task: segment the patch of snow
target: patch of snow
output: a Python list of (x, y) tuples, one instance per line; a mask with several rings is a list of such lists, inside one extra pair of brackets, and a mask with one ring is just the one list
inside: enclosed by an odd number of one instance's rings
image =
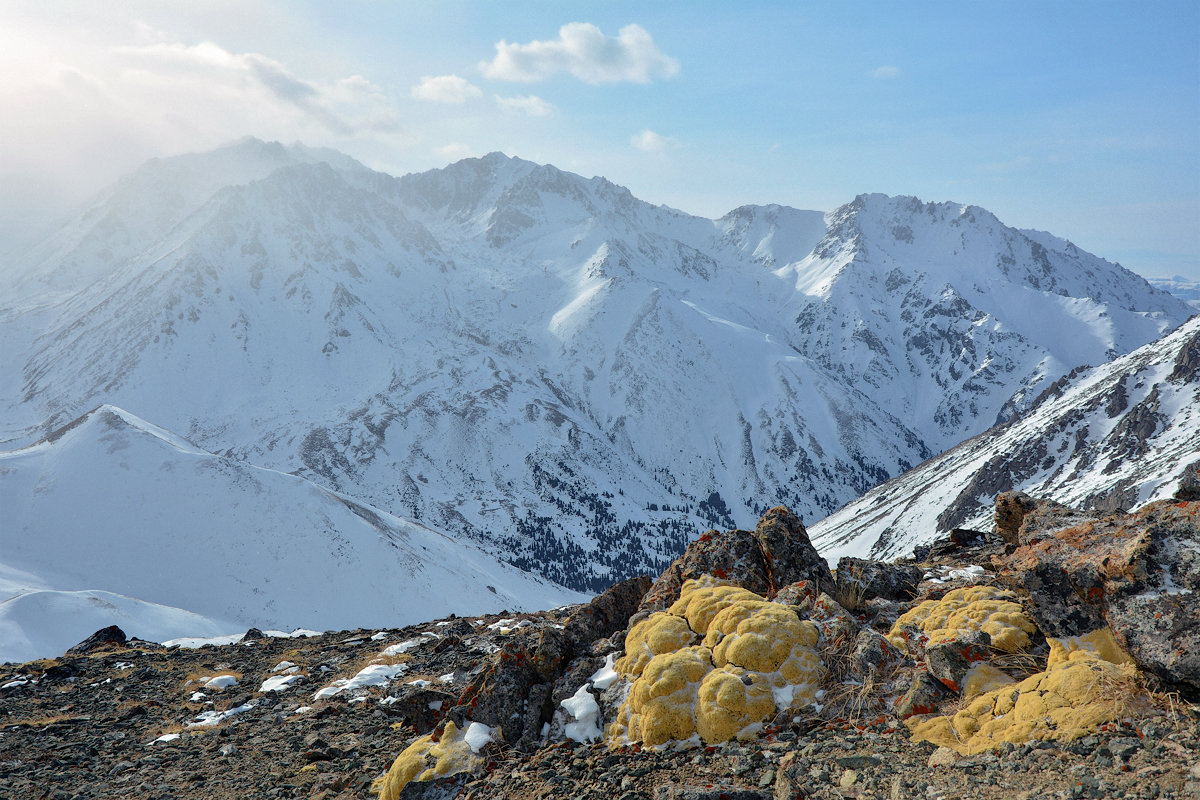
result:
[(217, 725), (240, 714), (253, 709), (256, 704), (252, 701), (248, 701), (247, 703), (225, 711), (210, 711), (202, 712), (194, 722), (189, 722), (186, 727), (209, 727)]
[(491, 727), (483, 723), (471, 721), (467, 727), (463, 735), (463, 739), (468, 745), (474, 753), (478, 754), (481, 749), (489, 742), (493, 740), (494, 733)]
[(621, 678), (620, 674), (615, 669), (615, 653), (611, 653), (607, 655), (604, 665), (589, 678), (590, 682), (597, 690), (604, 691)]
[(560, 705), (573, 720), (564, 725), (564, 734), (569, 738), (579, 742), (588, 743), (595, 741), (603, 735), (600, 726), (600, 708), (594, 696), (588, 689), (587, 684), (583, 684), (572, 697), (564, 699)]
[(259, 692), (271, 692), (284, 691), (293, 684), (302, 680), (304, 676), (296, 674), (273, 676), (265, 680), (260, 687)]
[(393, 665), (373, 664), (364, 668), (351, 679), (340, 679), (327, 686), (320, 689), (314, 695), (314, 701), (336, 695), (342, 692), (376, 686), (385, 686), (407, 670), (407, 666), (400, 664)]
[(211, 678), (203, 684), (205, 688), (223, 689), (238, 685), (238, 680), (234, 675), (228, 674), (223, 674)]
[(411, 639), (389, 646), (382, 651), (381, 655), (385, 657), (390, 657), (399, 655), (422, 644), (422, 639)]

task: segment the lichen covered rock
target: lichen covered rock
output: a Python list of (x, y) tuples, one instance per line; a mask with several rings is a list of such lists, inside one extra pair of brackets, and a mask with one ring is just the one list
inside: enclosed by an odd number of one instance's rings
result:
[(665, 610), (675, 602), (685, 582), (708, 574), (769, 599), (782, 587), (805, 579), (821, 590), (832, 591), (834, 582), (827, 563), (814, 548), (801, 521), (791, 511), (781, 506), (772, 509), (762, 516), (754, 531), (737, 530), (725, 531), (710, 530), (702, 535), (660, 575), (642, 600), (641, 611)]
[(706, 675), (701, 684), (696, 705), (696, 731), (705, 743), (718, 743), (757, 734), (762, 726), (762, 721), (775, 713), (776, 705), (772, 689), (764, 675), (729, 666), (713, 670)]
[[(927, 644), (957, 640), (977, 630), (988, 634), (993, 648), (1007, 652), (1014, 652), (1027, 649), (1037, 629), (1032, 619), (1026, 614), (1013, 593), (988, 586), (969, 586), (947, 592), (940, 600), (925, 600), (900, 617), (889, 632), (889, 640), (898, 647), (907, 646), (920, 654)], [(906, 629), (915, 629), (919, 634), (919, 641), (912, 641)]]
[(812, 703), (823, 668), (816, 651), (819, 633), (815, 623), (800, 620), (791, 607), (767, 601), (752, 592), (705, 577), (684, 582), (680, 596), (668, 612), (657, 612), (634, 624), (626, 640), (626, 654), (615, 667), (633, 682), (628, 695), (608, 733), (613, 743), (636, 742), (654, 746), (698, 740), (710, 745), (753, 734), (780, 709)]
[[(995, 748), (1006, 742), (1019, 744), (1035, 740), (1071, 741), (1119, 720), (1141, 697), (1136, 678), (1136, 669), (1130, 662), (1114, 663), (1103, 656), (1112, 640), (1111, 633), (1102, 631), (1077, 641), (1053, 647), (1045, 670), (1014, 685), (1006, 685), (978, 694), (959, 712), (950, 716), (914, 717), (906, 722), (914, 738), (950, 748), (961, 754), (971, 755)], [(1004, 680), (995, 675), (980, 674), (980, 680)]]
[(1129, 514), (1120, 514), (1062, 529), (1040, 541), (1029, 543), (997, 562), (1000, 577), (1022, 593), (1034, 619), (1046, 635), (1061, 638), (1085, 634), (1103, 626), (1111, 626), (1118, 642), (1139, 665), (1191, 696), (1200, 697), (1200, 555), (1200, 502), (1169, 501), (1153, 502)]
[(379, 800), (396, 800), (405, 785), (413, 781), (427, 781), (463, 772), (473, 771), (482, 765), (482, 760), (473, 749), (463, 734), (452, 721), (448, 721), (439, 735), (435, 733), (418, 738), (396, 758), (388, 772), (374, 782), (371, 790), (379, 795)]
[(695, 713), (701, 681), (712, 671), (711, 651), (701, 646), (689, 646), (676, 651), (655, 656), (645, 667), (640, 677), (633, 683), (628, 700), (618, 711), (618, 717), (610, 734), (651, 745), (660, 745), (673, 740), (687, 740), (696, 734), (696, 720)]
[(876, 598), (894, 601), (912, 599), (917, 593), (917, 588), (924, 576), (924, 571), (914, 564), (892, 564), (850, 557), (844, 557), (839, 560), (836, 572), (837, 592), (840, 597), (859, 597), (863, 602)]
[(632, 626), (625, 639), (625, 655), (616, 662), (615, 666), (618, 671), (629, 676), (636, 677), (641, 675), (646, 665), (656, 656), (679, 650), (693, 643), (699, 638), (689, 625), (685, 618), (666, 612), (656, 612)]

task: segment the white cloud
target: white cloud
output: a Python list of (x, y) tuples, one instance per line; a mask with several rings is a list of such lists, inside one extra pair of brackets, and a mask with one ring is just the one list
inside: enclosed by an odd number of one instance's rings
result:
[(661, 153), (678, 144), (673, 138), (663, 136), (649, 129), (645, 129), (631, 137), (631, 145), (637, 149), (649, 153)]
[(553, 105), (534, 95), (508, 97), (496, 96), (496, 101), (503, 109), (522, 112), (532, 116), (548, 116), (555, 110)]
[(174, 92), (185, 102), (245, 103), (267, 113), (280, 105), (300, 112), (303, 118), (339, 135), (349, 136), (364, 128), (377, 130), (395, 122), (396, 117), (382, 93), (363, 77), (357, 75), (324, 84), (299, 78), (279, 61), (258, 53), (233, 53), (212, 42), (190, 45), (179, 42), (158, 41), (151, 44), (112, 48), (123, 70), (119, 78), (123, 94), (140, 89), (147, 93)]
[(411, 94), (413, 98), (430, 102), (450, 104), (464, 104), (467, 100), (482, 97), (482, 91), (465, 79), (457, 75), (424, 76), (420, 84), (412, 89)]
[(462, 159), (471, 157), (474, 151), (467, 145), (460, 143), (451, 143), (446, 145), (435, 148), (435, 152), (447, 159), (451, 161), (457, 161)]
[(597, 84), (623, 82), (647, 83), (653, 79), (671, 77), (679, 72), (678, 61), (665, 55), (658, 49), (649, 33), (639, 25), (631, 24), (621, 28), (616, 37), (607, 36), (594, 24), (574, 22), (560, 27), (558, 39), (531, 42), (527, 44), (513, 44), (503, 41), (496, 44), (496, 56), (492, 61), (480, 63), (480, 69), (486, 77), (497, 80), (528, 82), (540, 81), (560, 72), (567, 72), (588, 83)]
[(892, 65), (883, 65), (874, 69), (869, 73), (871, 77), (878, 79), (890, 79), (898, 77), (901, 73), (900, 67)]
[(209, 40), (182, 41), (150, 25), (133, 23), (61, 27), (52, 20), (29, 18), (0, 30), (0, 164), (0, 214), (0, 250), (28, 236), (28, 232), (63, 213), (112, 180), (151, 157), (208, 149), (247, 135), (284, 141), (299, 140), (356, 152), (398, 153), (417, 144), (405, 130), (394, 98), (362, 75), (305, 73), (263, 52), (235, 52)]

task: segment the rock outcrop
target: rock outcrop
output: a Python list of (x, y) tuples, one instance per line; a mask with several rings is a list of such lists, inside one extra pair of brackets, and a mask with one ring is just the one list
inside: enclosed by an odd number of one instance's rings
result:
[(753, 532), (737, 529), (725, 532), (710, 530), (703, 534), (659, 576), (642, 601), (641, 611), (664, 610), (677, 600), (685, 581), (708, 575), (744, 588), (765, 598), (773, 598), (779, 589), (797, 581), (810, 581), (825, 591), (832, 591), (835, 583), (825, 559), (819, 555), (809, 540), (804, 525), (798, 517), (786, 508), (778, 507), (770, 510), (762, 517)]
[(1043, 515), (1037, 527), (1029, 526), (1032, 511), (1021, 524), (1021, 546), (1010, 555), (995, 560), (1001, 578), (1024, 596), (1030, 612), (1046, 636), (1065, 637), (1082, 636), (1108, 626), (1140, 667), (1192, 696), (1200, 692), (1200, 502), (1171, 500), (1152, 503), (1134, 512), (1079, 523), (1079, 513), (1057, 507)]
[[(1079, 524), (1070, 508), (1022, 497), (1015, 544), (989, 532), (959, 531), (894, 564), (844, 560), (835, 576), (812, 559), (800, 520), (777, 508), (754, 530), (702, 536), (653, 586), (672, 603), (645, 603), (649, 577), (620, 583), (586, 604), (536, 613), (448, 619), (400, 630), (355, 631), (286, 640), (260, 631), (233, 644), (182, 651), (102, 632), (60, 660), (0, 666), (0, 797), (26, 799), (116, 796), (147, 800), (170, 796), (417, 800), (573, 797), (577, 800), (900, 797), (1183, 797), (1200, 790), (1200, 710), (1156, 691), (1161, 682), (1187, 695), (1193, 687), (1198, 504), (1174, 501)], [(704, 565), (743, 572), (676, 578)]]

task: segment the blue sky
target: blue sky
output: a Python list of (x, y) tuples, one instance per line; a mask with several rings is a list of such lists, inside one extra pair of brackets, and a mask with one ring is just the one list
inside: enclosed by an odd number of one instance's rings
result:
[(12, 237), (73, 204), (149, 157), (210, 148), (243, 135), (335, 147), (378, 169), (400, 174), (495, 150), (624, 184), (642, 199), (713, 217), (743, 203), (778, 203), (827, 211), (867, 191), (980, 204), (1013, 226), (1043, 228), (1145, 274), (1200, 277), (1200, 2), (768, 2), (720, 3), (310, 2), (8, 2), (0, 15), (0, 236)]

